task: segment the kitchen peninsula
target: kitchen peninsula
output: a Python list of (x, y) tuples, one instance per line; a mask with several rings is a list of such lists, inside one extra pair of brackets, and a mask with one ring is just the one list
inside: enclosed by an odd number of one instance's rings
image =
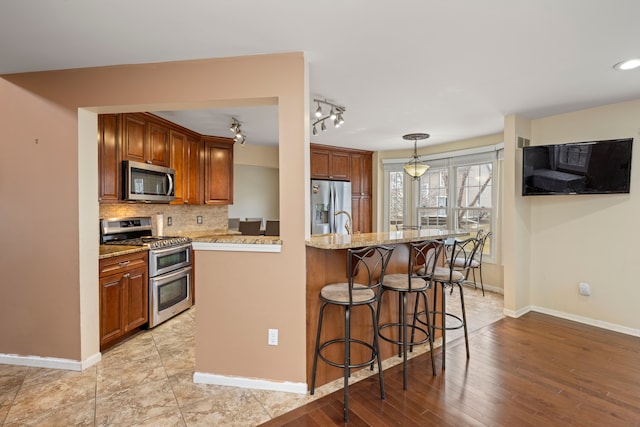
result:
[[(321, 303), (319, 297), (320, 290), (326, 284), (347, 281), (347, 250), (351, 248), (360, 248), (373, 245), (393, 245), (395, 248), (386, 270), (387, 274), (406, 272), (409, 253), (409, 243), (427, 240), (454, 238), (469, 235), (466, 230), (458, 230), (424, 229), (347, 235), (343, 234), (312, 235), (306, 242), (307, 287), (306, 291), (307, 321), (307, 380), (310, 384), (319, 311)], [(329, 306), (326, 311), (321, 342), (342, 336), (344, 317), (339, 307)], [(352, 321), (351, 328), (353, 337), (359, 337), (366, 340), (373, 329), (369, 313), (364, 310), (353, 310), (351, 317)], [(325, 384), (342, 376), (343, 370), (321, 363), (317, 367), (316, 385)], [(385, 304), (380, 319), (382, 324), (398, 318), (397, 304)], [(381, 340), (380, 349), (382, 360), (386, 359), (397, 353), (397, 348), (388, 342)], [(355, 360), (366, 360), (370, 355), (359, 354), (365, 349), (355, 348), (351, 351)]]

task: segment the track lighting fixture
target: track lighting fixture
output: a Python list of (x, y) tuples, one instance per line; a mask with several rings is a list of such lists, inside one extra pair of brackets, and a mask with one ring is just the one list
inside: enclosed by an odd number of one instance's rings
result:
[(230, 127), (230, 131), (234, 134), (234, 142), (239, 143), (241, 144), (239, 145), (245, 145), (246, 139), (246, 138), (243, 134), (241, 129), (241, 125), (237, 119), (236, 118), (232, 118), (232, 123)]
[(403, 167), (406, 173), (411, 176), (414, 180), (418, 180), (429, 168), (429, 165), (420, 160), (420, 158), (417, 153), (417, 140), (423, 140), (429, 138), (430, 135), (425, 133), (411, 133), (403, 136), (403, 139), (408, 140), (414, 140), (414, 149), (413, 154), (410, 160)]
[[(318, 104), (314, 114), (315, 118), (313, 124), (312, 133), (315, 137), (318, 133), (316, 125), (320, 124), (320, 130), (323, 132), (327, 130), (325, 120), (329, 120), (333, 121), (334, 127), (337, 128), (344, 123), (344, 119), (342, 115), (346, 110), (346, 108), (332, 103), (325, 100), (315, 99), (312, 101)], [(326, 115), (322, 112), (322, 104), (330, 107), (330, 112)]]

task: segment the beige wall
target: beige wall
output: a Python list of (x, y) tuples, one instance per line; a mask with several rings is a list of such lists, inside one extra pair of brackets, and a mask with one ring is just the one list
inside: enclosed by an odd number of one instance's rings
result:
[[(167, 63), (106, 67), (1, 76), (0, 82), (0, 130), (3, 136), (3, 152), (0, 167), (0, 229), (3, 240), (0, 268), (3, 272), (0, 318), (0, 353), (83, 360), (98, 352), (97, 327), (97, 297), (91, 307), (80, 308), (81, 294), (83, 304), (91, 304), (89, 295), (97, 289), (97, 222), (98, 209), (97, 190), (88, 201), (87, 190), (81, 183), (94, 167), (88, 182), (96, 183), (97, 149), (79, 150), (78, 144), (96, 144), (96, 133), (78, 132), (95, 122), (95, 114), (81, 114), (82, 122), (78, 118), (78, 107), (98, 112), (134, 111), (211, 107), (219, 105), (279, 105), (280, 175), (280, 206), (295, 207), (281, 210), (283, 250), (270, 258), (271, 271), (244, 268), (242, 281), (233, 265), (251, 265), (252, 257), (240, 252), (222, 255), (229, 262), (213, 272), (216, 280), (201, 282), (196, 286), (220, 286), (243, 295), (245, 305), (228, 304), (218, 307), (219, 301), (198, 300), (198, 316), (196, 329), (197, 369), (206, 372), (245, 376), (247, 369), (259, 360), (261, 378), (283, 377), (292, 381), (305, 381), (305, 281), (304, 236), (308, 235), (306, 181), (308, 177), (308, 118), (307, 71), (303, 53), (288, 54)], [(287, 313), (287, 322), (281, 325), (279, 348), (266, 347), (266, 326), (281, 322), (282, 313)], [(220, 342), (215, 334), (230, 327), (235, 330), (234, 339)], [(233, 348), (236, 358), (212, 365), (218, 352), (227, 353)], [(255, 333), (253, 309), (259, 309), (264, 328)], [(95, 268), (94, 280), (90, 280), (84, 272)], [(80, 256), (78, 248), (86, 248), (89, 253)]]
[[(529, 228), (530, 244), (530, 293), (533, 306), (633, 329), (640, 334), (640, 318), (637, 307), (640, 300), (640, 288), (635, 281), (635, 263), (637, 259), (637, 245), (640, 229), (637, 225), (640, 200), (639, 134), (640, 100), (637, 100), (531, 121), (531, 144), (535, 145), (614, 138), (635, 137), (630, 194), (549, 196), (527, 197), (530, 210)], [(578, 285), (581, 281), (591, 284), (592, 296), (578, 295)]]

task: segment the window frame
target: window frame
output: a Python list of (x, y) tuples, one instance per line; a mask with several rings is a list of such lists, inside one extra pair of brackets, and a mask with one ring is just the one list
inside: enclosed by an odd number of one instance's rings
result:
[[(488, 252), (484, 254), (484, 261), (492, 263), (497, 262), (498, 256), (496, 252), (497, 242), (498, 219), (500, 214), (500, 202), (499, 198), (501, 189), (500, 174), (500, 166), (504, 145), (501, 143), (494, 146), (488, 146), (431, 156), (421, 156), (431, 167), (426, 174), (435, 169), (443, 168), (448, 169), (449, 179), (447, 191), (446, 220), (445, 229), (456, 228), (453, 222), (457, 217), (457, 213), (461, 210), (488, 210), (490, 215), (489, 230), (493, 232), (493, 238), (489, 239)], [(459, 207), (449, 201), (456, 200), (456, 191), (458, 183), (457, 168), (467, 165), (474, 165), (492, 163), (491, 200), (491, 207)], [(407, 174), (404, 179), (403, 191), (405, 196), (403, 201), (404, 205), (403, 222), (405, 216), (410, 217), (413, 225), (421, 223), (421, 209), (442, 209), (442, 207), (421, 207), (421, 180), (411, 180)], [(390, 231), (390, 172), (404, 171), (402, 167), (409, 159), (384, 159), (383, 163), (384, 171), (384, 231)]]

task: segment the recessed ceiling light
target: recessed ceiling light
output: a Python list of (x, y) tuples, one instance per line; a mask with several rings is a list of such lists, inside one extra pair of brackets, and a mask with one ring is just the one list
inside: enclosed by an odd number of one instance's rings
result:
[(623, 70), (621, 71), (634, 69), (640, 66), (640, 58), (634, 58), (632, 59), (626, 60), (619, 63), (615, 64), (613, 68), (617, 70)]

